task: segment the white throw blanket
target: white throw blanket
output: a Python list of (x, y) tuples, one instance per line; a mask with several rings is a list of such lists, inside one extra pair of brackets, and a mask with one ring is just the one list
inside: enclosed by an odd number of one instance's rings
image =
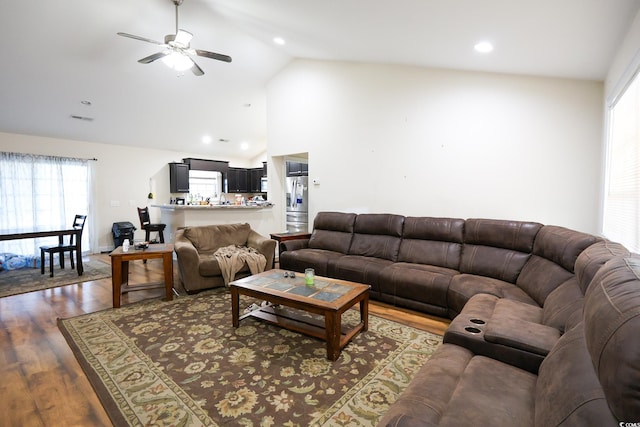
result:
[(257, 274), (263, 272), (266, 266), (266, 260), (265, 256), (259, 253), (256, 249), (248, 247), (235, 245), (223, 247), (217, 249), (214, 255), (220, 267), (225, 284), (228, 288), (230, 282), (234, 280), (237, 272), (241, 270), (246, 261), (251, 274)]

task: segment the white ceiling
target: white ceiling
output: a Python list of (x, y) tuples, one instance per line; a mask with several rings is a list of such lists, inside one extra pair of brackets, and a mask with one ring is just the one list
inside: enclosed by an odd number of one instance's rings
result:
[[(158, 40), (175, 31), (174, 5), (171, 0), (1, 0), (0, 77), (0, 131), (195, 153), (212, 158), (240, 157), (251, 158), (266, 150), (266, 83), (293, 58), (301, 58), (405, 64), (419, 66), (598, 80), (603, 80), (616, 49), (640, 7), (640, 0), (287, 0), (185, 0), (179, 9), (180, 27), (193, 33), (192, 47), (232, 55), (232, 64), (201, 58), (197, 60), (206, 75), (197, 77), (188, 72), (179, 77), (159, 61), (144, 66), (136, 61), (158, 51), (158, 46), (115, 35), (120, 31)], [(491, 40), (496, 48), (489, 56), (473, 52), (473, 44), (480, 40)], [(287, 42), (283, 47), (271, 43), (274, 36), (282, 36)], [(72, 119), (71, 114), (94, 118), (92, 122)], [(208, 146), (201, 142), (204, 134), (214, 139)], [(243, 141), (251, 147), (244, 152), (239, 147)], [(80, 104), (89, 99), (91, 106)]]

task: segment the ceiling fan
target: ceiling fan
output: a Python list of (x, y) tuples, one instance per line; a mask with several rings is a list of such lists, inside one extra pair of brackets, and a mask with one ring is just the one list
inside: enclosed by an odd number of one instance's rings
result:
[(161, 58), (166, 65), (178, 71), (185, 71), (189, 68), (196, 76), (200, 76), (205, 73), (197, 64), (194, 59), (194, 55), (202, 57), (214, 59), (226, 62), (231, 62), (232, 58), (227, 55), (212, 52), (193, 48), (190, 47), (190, 42), (193, 36), (190, 32), (178, 28), (178, 7), (182, 4), (183, 0), (170, 0), (175, 4), (176, 27), (176, 34), (169, 34), (164, 37), (164, 43), (147, 38), (118, 31), (118, 35), (163, 46), (163, 50), (139, 60), (138, 63), (147, 64)]

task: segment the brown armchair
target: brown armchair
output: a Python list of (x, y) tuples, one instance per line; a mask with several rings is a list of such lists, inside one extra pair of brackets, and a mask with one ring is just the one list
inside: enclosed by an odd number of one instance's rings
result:
[[(188, 293), (192, 293), (211, 288), (224, 286), (224, 281), (221, 269), (214, 254), (218, 249), (231, 245), (245, 246), (256, 250), (266, 258), (265, 270), (272, 269), (276, 246), (276, 241), (263, 236), (251, 229), (250, 224), (229, 224), (186, 227), (177, 230), (175, 235), (174, 248), (178, 262), (179, 277), (183, 287)], [(245, 263), (235, 277), (240, 278), (250, 275), (249, 266)]]

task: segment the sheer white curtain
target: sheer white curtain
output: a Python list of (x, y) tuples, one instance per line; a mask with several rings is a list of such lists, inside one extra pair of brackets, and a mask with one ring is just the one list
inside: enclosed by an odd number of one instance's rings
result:
[[(90, 172), (89, 161), (80, 159), (0, 152), (0, 229), (5, 230), (44, 228), (56, 229), (70, 226), (76, 214), (89, 214), (90, 198)], [(57, 237), (42, 239), (26, 239), (6, 241), (0, 241), (0, 253), (11, 253), (23, 255), (39, 255), (39, 246), (46, 244), (53, 244), (57, 242)], [(90, 220), (86, 222), (83, 234), (83, 251), (90, 250), (89, 237)]]

